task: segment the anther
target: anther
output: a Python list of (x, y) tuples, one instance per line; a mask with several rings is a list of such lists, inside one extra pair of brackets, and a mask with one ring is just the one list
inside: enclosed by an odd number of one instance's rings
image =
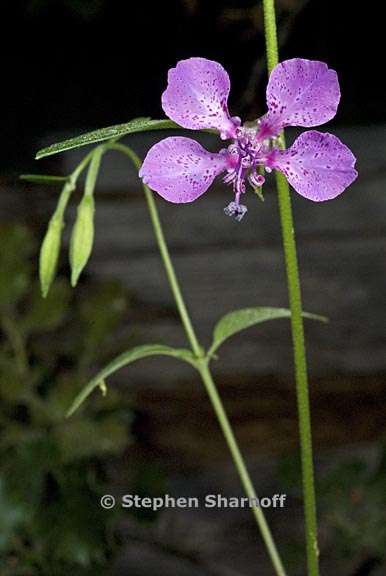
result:
[(233, 201), (228, 205), (228, 206), (224, 208), (224, 212), (227, 216), (234, 217), (239, 223), (247, 212), (247, 208), (245, 205), (239, 204)]

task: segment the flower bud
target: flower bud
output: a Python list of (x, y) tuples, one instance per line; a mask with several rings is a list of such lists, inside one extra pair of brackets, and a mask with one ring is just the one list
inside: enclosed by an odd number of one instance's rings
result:
[(78, 206), (77, 217), (72, 232), (70, 243), (71, 284), (73, 287), (77, 284), (79, 277), (89, 258), (92, 250), (94, 235), (94, 213), (95, 209), (93, 197), (85, 195)]
[(51, 284), (54, 279), (56, 271), (60, 248), (61, 240), (61, 236), (63, 225), (62, 215), (54, 213), (49, 223), (46, 234), (43, 241), (40, 252), (39, 269), (41, 288), (43, 297), (47, 296)]

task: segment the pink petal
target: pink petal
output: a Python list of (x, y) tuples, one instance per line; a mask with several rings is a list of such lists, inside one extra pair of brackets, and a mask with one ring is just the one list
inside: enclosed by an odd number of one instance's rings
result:
[(337, 75), (334, 70), (330, 70), (326, 64), (322, 62), (296, 58), (279, 63), (273, 70), (269, 79), (266, 95), (267, 99), (268, 113), (263, 119), (263, 124), (269, 124), (273, 133), (277, 133), (286, 126), (296, 126), (311, 127), (324, 124), (335, 116), (340, 98), (340, 90)]
[(275, 151), (271, 166), (283, 172), (289, 182), (297, 192), (306, 198), (318, 202), (334, 198), (343, 192), (356, 178), (358, 174), (354, 168), (356, 159), (348, 147), (343, 144), (338, 138), (330, 134), (316, 131), (307, 131), (300, 136), (288, 150), (282, 151)]
[(171, 202), (178, 203), (192, 202), (204, 193), (209, 187), (217, 175), (226, 169), (227, 165), (226, 156), (220, 153), (211, 153), (207, 151), (197, 142), (191, 139), (183, 137), (169, 137), (156, 144), (148, 151), (141, 168), (139, 175), (148, 186), (157, 192), (165, 199)]
[(202, 58), (191, 58), (178, 62), (175, 68), (170, 69), (168, 75), (168, 86), (162, 96), (162, 107), (167, 116), (184, 128), (197, 130), (210, 128), (219, 130), (223, 138), (234, 137), (237, 123), (230, 118), (227, 105), (228, 96), (230, 91), (230, 80), (228, 74), (219, 63)]

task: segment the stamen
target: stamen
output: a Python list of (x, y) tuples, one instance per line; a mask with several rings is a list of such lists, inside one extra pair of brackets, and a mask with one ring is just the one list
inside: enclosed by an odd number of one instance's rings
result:
[(248, 179), (250, 183), (253, 188), (257, 188), (263, 186), (265, 180), (264, 176), (255, 172), (254, 172), (250, 174)]
[(223, 182), (226, 184), (228, 184), (232, 183), (237, 176), (237, 172), (235, 170), (231, 170), (225, 177), (224, 175)]
[(241, 163), (238, 171), (235, 185), (235, 189), (238, 195), (245, 192), (244, 173), (244, 171), (242, 166)]
[(224, 208), (224, 212), (227, 216), (234, 217), (239, 223), (247, 212), (247, 208), (246, 206), (233, 201), (228, 205), (228, 206)]
[[(264, 130), (265, 127), (264, 122), (255, 122), (253, 126), (242, 126), (236, 127), (234, 140), (226, 150), (228, 164), (227, 172), (223, 178), (224, 183), (232, 186), (235, 196), (234, 201), (229, 204), (224, 210), (226, 215), (233, 216), (237, 221), (241, 220), (247, 211), (246, 206), (240, 204), (240, 197), (246, 190), (246, 182), (248, 182), (260, 198), (263, 199), (262, 191), (262, 187), (265, 182), (265, 177), (257, 172), (257, 168), (260, 166), (268, 172), (272, 171), (270, 167), (270, 156), (272, 153), (270, 136)], [(260, 132), (257, 127), (261, 128)]]

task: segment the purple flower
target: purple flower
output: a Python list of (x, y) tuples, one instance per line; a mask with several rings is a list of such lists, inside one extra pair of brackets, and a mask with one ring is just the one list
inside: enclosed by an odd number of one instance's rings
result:
[(303, 196), (314, 201), (325, 201), (336, 197), (356, 179), (357, 173), (354, 167), (356, 159), (350, 150), (335, 136), (314, 130), (307, 131), (300, 135), (288, 150), (280, 149), (277, 137), (283, 128), (290, 126), (314, 127), (327, 122), (335, 116), (340, 97), (340, 90), (336, 72), (328, 69), (327, 65), (321, 62), (302, 59), (291, 59), (278, 64), (271, 73), (266, 93), (268, 113), (252, 124), (242, 125), (239, 118), (230, 116), (227, 104), (230, 87), (229, 76), (219, 63), (201, 58), (191, 58), (180, 62), (168, 73), (168, 86), (162, 96), (162, 105), (166, 115), (181, 126), (192, 130), (213, 129), (218, 130), (222, 140), (232, 140), (231, 144), (216, 153), (207, 152), (198, 142), (186, 137), (169, 137), (154, 145), (147, 153), (140, 172), (143, 181), (167, 200), (176, 203), (184, 203), (194, 201), (208, 189), (218, 174), (225, 173), (223, 181), (232, 186), (235, 198), (224, 211), (240, 220), (248, 209), (240, 203), (240, 196), (246, 192), (246, 180), (256, 190), (266, 181), (260, 171), (270, 172), (274, 169), (281, 171), (296, 191)]

